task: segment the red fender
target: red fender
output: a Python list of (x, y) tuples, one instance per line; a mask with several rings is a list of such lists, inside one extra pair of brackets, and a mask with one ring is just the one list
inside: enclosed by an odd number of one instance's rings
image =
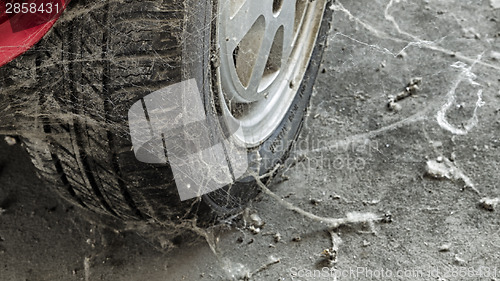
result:
[(4, 65), (26, 51), (34, 45), (50, 30), (65, 8), (69, 0), (0, 0), (0, 66)]

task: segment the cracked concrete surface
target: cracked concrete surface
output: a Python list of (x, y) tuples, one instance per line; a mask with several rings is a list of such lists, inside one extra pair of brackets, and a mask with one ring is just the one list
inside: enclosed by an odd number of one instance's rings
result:
[[(500, 218), (498, 209), (500, 165), (500, 78), (500, 12), (497, 1), (422, 0), (418, 1), (376, 0), (372, 1), (337, 1), (331, 8), (335, 10), (334, 22), (306, 125), (292, 156), (296, 159), (272, 189), (274, 197), (265, 192), (249, 206), (249, 213), (256, 213), (263, 222), (251, 229), (252, 222), (239, 218), (229, 219), (206, 234), (206, 240), (193, 245), (181, 243), (173, 251), (165, 252), (150, 240), (132, 232), (114, 233), (84, 220), (80, 212), (58, 202), (45, 186), (41, 186), (20, 147), (3, 144), (0, 149), (0, 279), (9, 280), (269, 280), (336, 280), (332, 273), (360, 272), (353, 275), (338, 276), (337, 280), (372, 280), (369, 274), (401, 270), (409, 275), (404, 280), (500, 280)], [(327, 228), (323, 223), (276, 202), (281, 199), (317, 217), (353, 219), (353, 223)], [(398, 110), (388, 110), (387, 105), (390, 98), (402, 92), (416, 76), (422, 78), (418, 90), (410, 96), (397, 101)], [(429, 173), (428, 162), (435, 167), (442, 177)], [(371, 223), (376, 217), (381, 223)]]

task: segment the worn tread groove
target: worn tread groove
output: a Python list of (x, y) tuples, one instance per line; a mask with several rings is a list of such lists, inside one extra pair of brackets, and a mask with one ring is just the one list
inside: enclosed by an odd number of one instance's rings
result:
[(87, 205), (83, 202), (81, 198), (77, 197), (77, 196), (74, 190), (70, 184), (67, 175), (66, 175), (59, 159), (56, 154), (51, 154), (53, 162), (57, 172), (58, 172), (61, 180), (64, 185), (71, 196), (83, 207), (87, 207)]
[[(85, 147), (83, 138), (84, 132), (78, 120), (74, 120), (74, 124), (73, 126), (76, 144), (77, 144), (78, 156), (83, 166), (83, 173), (85, 174), (91, 188), (98, 200), (107, 211), (111, 214), (115, 216), (119, 217), (115, 210), (113, 209), (100, 188), (97, 182), (98, 175), (94, 175), (91, 160), (88, 156), (86, 152), (83, 148)], [(76, 88), (76, 83), (70, 83), (70, 93), (75, 93), (75, 95), (71, 95), (72, 102), (76, 104), (76, 92), (79, 93)], [(74, 63), (69, 63), (68, 68), (70, 69), (69, 73), (71, 81), (77, 81), (74, 71), (70, 71), (74, 68)], [(109, 6), (105, 4), (104, 9), (104, 16), (106, 16), (109, 10)], [(95, 22), (99, 22), (94, 14), (90, 14), (90, 18)], [(104, 31), (102, 35), (103, 41), (107, 40), (105, 31)], [(78, 113), (76, 107), (74, 113)], [(86, 134), (88, 135), (89, 130), (86, 130)], [(99, 23), (97, 26), (102, 27)], [(101, 30), (105, 30), (104, 28), (101, 28)], [(72, 39), (71, 42), (75, 42)]]
[(98, 199), (106, 210), (111, 214), (115, 216), (119, 217), (117, 213), (113, 210), (109, 204), (101, 191), (98, 186), (95, 178), (91, 171), (90, 165), (86, 152), (82, 149), (83, 143), (79, 137), (80, 133), (79, 125), (75, 124), (74, 126), (75, 130), (75, 135), (77, 136), (76, 140), (78, 147), (80, 160), (83, 166), (83, 172), (86, 176), (89, 182), (91, 188)]
[[(112, 215), (118, 216), (108, 203), (100, 190), (94, 177), (91, 171), (86, 152), (83, 149), (83, 143), (81, 135), (81, 129), (77, 120), (73, 120), (73, 132), (68, 125), (70, 136), (73, 134), (76, 147), (73, 146), (74, 151), (78, 151), (73, 158), (74, 159), (78, 157), (82, 166), (80, 169), (81, 173), (86, 176), (86, 178), (91, 189), (104, 209)], [(64, 75), (62, 76), (65, 81), (64, 84), (67, 88), (67, 91), (73, 104), (77, 104), (78, 100), (76, 94), (71, 94), (78, 92), (74, 83), (69, 81), (76, 81), (74, 69), (75, 64), (70, 62), (63, 71)], [(74, 44), (73, 32), (69, 36), (71, 44)], [(78, 109), (73, 107), (73, 113), (77, 114)], [(74, 52), (68, 52), (68, 54), (74, 56)], [(71, 62), (74, 57), (70, 57), (69, 60)]]
[[(107, 131), (108, 147), (112, 153), (111, 157), (112, 161), (111, 165), (115, 175), (117, 176), (118, 185), (121, 191), (121, 193), (129, 207), (134, 212), (137, 217), (141, 219), (145, 218), (141, 211), (137, 208), (135, 203), (127, 189), (120, 172), (118, 162), (115, 151), (114, 140), (113, 136), (111, 132)], [(111, 74), (110, 68), (110, 64), (109, 60), (104, 60), (103, 83), (103, 94), (105, 115), (107, 120), (111, 120), (110, 116), (109, 116), (112, 111), (113, 107), (109, 102), (109, 98), (108, 97), (110, 93), (109, 87)], [(105, 58), (109, 51), (109, 44), (108, 40), (109, 36), (103, 36), (102, 48), (102, 57)], [(104, 23), (109, 26), (109, 5), (106, 8), (105, 18)], [(106, 34), (108, 29), (106, 28)]]
[(70, 152), (69, 149), (68, 149), (61, 144), (57, 142), (51, 137), (52, 138), (49, 138), (50, 143), (57, 149), (59, 149), (61, 150), (72, 158), (75, 158), (76, 156), (76, 155)]

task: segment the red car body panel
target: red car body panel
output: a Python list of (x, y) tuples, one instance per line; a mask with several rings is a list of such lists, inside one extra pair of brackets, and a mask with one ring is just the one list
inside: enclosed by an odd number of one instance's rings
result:
[(26, 51), (38, 42), (53, 26), (56, 21), (59, 17), (69, 1), (65, 0), (0, 0), (0, 67), (12, 60)]

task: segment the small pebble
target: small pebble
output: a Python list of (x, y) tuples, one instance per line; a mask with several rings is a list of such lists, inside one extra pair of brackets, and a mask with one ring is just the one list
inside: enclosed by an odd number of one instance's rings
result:
[(323, 200), (316, 199), (312, 198), (314, 199), (310, 199), (310, 203), (313, 205), (319, 205), (322, 201)]
[(395, 102), (390, 102), (388, 105), (389, 109), (393, 111), (398, 112), (402, 110), (402, 106), (399, 104)]
[(254, 213), (255, 214), (251, 214), (250, 217), (251, 220), (253, 225), (257, 227), (262, 227), (264, 224), (263, 220), (262, 220), (258, 214)]
[(393, 222), (392, 214), (390, 213), (385, 213), (382, 218), (381, 221), (383, 223), (389, 223)]
[(491, 59), (493, 60), (500, 61), (500, 52), (498, 52), (492, 51), (490, 55)]
[(448, 252), (450, 249), (451, 245), (449, 244), (444, 244), (440, 246), (438, 250), (440, 251), (438, 252)]
[(277, 243), (281, 241), (281, 234), (280, 233), (276, 233), (274, 236), (274, 241)]
[(402, 59), (406, 57), (407, 55), (408, 54), (404, 51), (401, 51), (401, 52), (397, 54), (397, 58), (401, 58)]
[(496, 207), (500, 201), (500, 198), (482, 198), (480, 201), (480, 206), (485, 209), (489, 211), (494, 211)]
[(252, 225), (248, 228), (253, 234), (257, 234), (260, 233), (261, 230), (259, 230), (261, 229)]
[(15, 138), (8, 136), (7, 135), (4, 139), (6, 143), (10, 146), (12, 146), (16, 144), (17, 142)]
[(454, 152), (452, 152), (450, 156), (450, 161), (455, 161), (456, 159), (456, 153)]

